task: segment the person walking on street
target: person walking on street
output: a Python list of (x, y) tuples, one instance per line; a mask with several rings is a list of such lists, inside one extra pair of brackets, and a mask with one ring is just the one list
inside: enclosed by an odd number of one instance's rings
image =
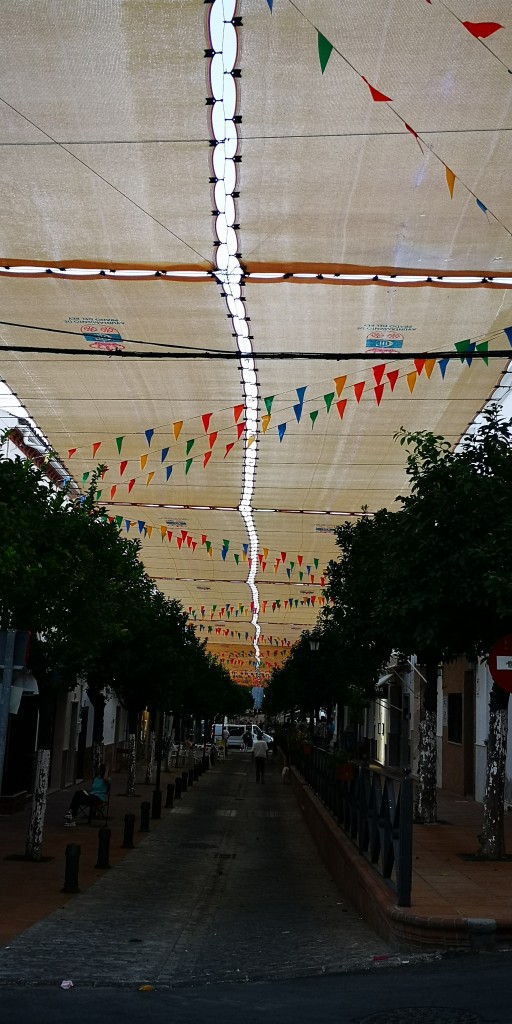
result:
[(229, 756), (228, 755), (228, 742), (230, 735), (229, 729), (225, 726), (222, 731), (222, 736), (224, 743), (225, 753), (225, 757)]
[(268, 746), (262, 735), (261, 738), (256, 739), (253, 744), (253, 755), (255, 760), (256, 772), (256, 783), (260, 782), (264, 784), (265, 780), (265, 769), (268, 750)]

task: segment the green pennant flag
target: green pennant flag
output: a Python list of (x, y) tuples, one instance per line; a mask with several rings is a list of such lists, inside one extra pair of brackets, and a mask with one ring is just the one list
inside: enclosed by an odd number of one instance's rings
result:
[(325, 36), (318, 32), (318, 51), (322, 75), (324, 72), (333, 49), (333, 44), (330, 43)]
[(186, 454), (188, 455), (194, 445), (195, 439), (191, 439), (186, 442)]
[(301, 582), (303, 579), (304, 574), (303, 571), (299, 571), (299, 578)]
[(205, 543), (205, 544), (207, 551), (208, 552), (209, 552), (211, 547), (211, 543), (208, 539)]
[(316, 420), (318, 416), (318, 410), (309, 413), (310, 416), (312, 428), (313, 429)]
[[(476, 344), (476, 351), (483, 352), (487, 352), (489, 343), (488, 341), (484, 341)], [(487, 356), (483, 356), (483, 361), (487, 366), (489, 361)]]
[(292, 571), (293, 571), (295, 564), (295, 562), (294, 561), (290, 561), (290, 567)]
[(95, 497), (97, 501), (99, 501), (101, 497), (102, 492), (101, 490), (97, 490), (96, 493)]
[(470, 338), (456, 343), (454, 347), (461, 357), (461, 362), (465, 362), (464, 353), (468, 352), (471, 342)]
[(299, 603), (298, 599), (294, 599), (295, 607), (297, 608)]
[(213, 612), (215, 612), (217, 608), (217, 606), (215, 603), (212, 607)]
[(90, 475), (90, 471), (83, 473), (82, 478), (82, 483), (84, 484), (87, 480)]
[(185, 475), (187, 475), (192, 464), (193, 460), (192, 458), (186, 460), (185, 469)]
[(319, 559), (318, 558), (314, 558), (314, 564), (316, 569), (318, 569), (319, 561)]
[(119, 454), (121, 454), (121, 451), (124, 438), (124, 434), (123, 436), (120, 436), (115, 439), (117, 448)]
[(270, 415), (271, 413), (272, 406), (274, 399), (275, 396), (265, 397), (264, 400), (265, 406), (267, 410), (267, 414)]
[(121, 528), (123, 517), (119, 515), (118, 514), (115, 518), (115, 521), (119, 529), (120, 528)]
[(230, 541), (225, 539), (223, 539), (223, 547), (225, 547), (227, 551), (229, 548)]
[(335, 392), (330, 392), (332, 393), (325, 394), (323, 397), (326, 405), (326, 410), (328, 414), (329, 412), (334, 398)]
[(234, 558), (237, 565), (239, 564), (239, 554), (234, 554)]

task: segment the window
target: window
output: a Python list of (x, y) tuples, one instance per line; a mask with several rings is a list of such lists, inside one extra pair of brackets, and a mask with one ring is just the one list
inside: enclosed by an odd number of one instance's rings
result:
[(462, 720), (463, 702), (462, 693), (448, 694), (448, 741), (460, 744), (462, 743)]

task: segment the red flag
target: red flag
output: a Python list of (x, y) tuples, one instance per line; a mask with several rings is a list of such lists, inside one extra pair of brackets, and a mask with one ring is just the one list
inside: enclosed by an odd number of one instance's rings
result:
[(201, 544), (203, 545), (205, 544), (207, 539), (207, 535), (201, 535)]
[(172, 531), (167, 530), (167, 536), (169, 543), (172, 539), (173, 534)]
[(211, 450), (207, 451), (204, 455), (203, 462), (203, 468), (205, 468), (208, 463), (210, 459), (212, 454)]
[(393, 392), (397, 381), (399, 376), (399, 370), (392, 370), (386, 374), (388, 378), (390, 385), (391, 391)]
[(130, 493), (135, 483), (135, 477), (128, 482), (128, 493)]
[(302, 566), (303, 561), (303, 557), (302, 555), (298, 555), (297, 560), (299, 565)]
[(244, 410), (245, 406), (243, 402), (242, 404), (236, 405), (233, 410), (235, 423), (237, 423)]
[(480, 22), (474, 23), (467, 21), (463, 21), (462, 24), (467, 30), (472, 35), (476, 38), (480, 38), (484, 39), (487, 38), (503, 27), (501, 24), (494, 22)]
[(180, 550), (183, 543), (183, 539), (181, 537), (177, 537), (176, 540), (177, 545)]
[(380, 386), (385, 370), (385, 364), (381, 364), (376, 366), (372, 367), (372, 370), (374, 375), (375, 383)]
[(119, 470), (121, 477), (126, 469), (128, 463), (127, 460), (120, 462)]
[(358, 403), (361, 401), (362, 396), (365, 386), (365, 381), (353, 385), (354, 394)]
[(101, 442), (97, 442), (92, 445), (92, 457), (94, 458), (97, 452), (101, 446), (102, 442), (100, 441)]
[(225, 454), (223, 458), (227, 458), (226, 457), (234, 446), (234, 443), (230, 443), (226, 445), (226, 447)]
[(209, 413), (202, 415), (202, 420), (203, 426), (205, 433), (207, 433), (209, 428), (210, 421), (212, 416), (212, 413)]
[(374, 391), (377, 405), (379, 406), (381, 402), (383, 396), (384, 390), (384, 384), (379, 384), (375, 386)]
[(363, 81), (365, 82), (370, 90), (372, 97), (375, 102), (392, 102), (392, 99), (379, 91), (372, 86), (364, 76), (361, 76)]
[(78, 448), (72, 448), (68, 450), (68, 458), (70, 458), (76, 453), (77, 449)]
[(414, 359), (414, 364), (417, 371), (418, 375), (421, 374), (422, 371), (425, 365), (426, 360), (425, 359), (421, 359), (417, 358), (419, 359)]
[(346, 408), (347, 403), (347, 399), (343, 399), (336, 402), (336, 407), (338, 411), (340, 418), (341, 419), (342, 419)]
[[(418, 135), (411, 126), (404, 122), (406, 128), (412, 135), (416, 140), (420, 149), (421, 152), (424, 153), (423, 147), (422, 146)], [(431, 0), (427, 0), (427, 2), (431, 2)]]
[(286, 558), (286, 552), (281, 552), (281, 559), (283, 563), (285, 562)]
[(218, 432), (217, 431), (213, 432), (209, 435), (209, 441), (210, 449), (212, 449), (216, 441), (218, 436)]
[(245, 427), (245, 421), (241, 422), (242, 423), (237, 424), (237, 439), (239, 440), (241, 437), (244, 431)]
[(113, 500), (114, 497), (118, 486), (114, 485), (111, 487), (110, 494), (110, 500)]

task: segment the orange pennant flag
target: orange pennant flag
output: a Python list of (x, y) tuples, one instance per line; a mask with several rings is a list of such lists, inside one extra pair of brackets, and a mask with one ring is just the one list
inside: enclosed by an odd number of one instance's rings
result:
[(269, 549), (267, 548), (263, 548), (263, 553), (265, 561), (267, 558), (268, 560)]
[(425, 372), (428, 379), (430, 379), (434, 368), (436, 364), (436, 359), (427, 359), (425, 362)]
[(362, 396), (365, 386), (365, 381), (353, 385), (354, 394), (358, 403), (361, 401)]
[(347, 379), (346, 375), (336, 377), (333, 379), (335, 384), (336, 392), (338, 398), (341, 394)]
[(160, 525), (160, 529), (162, 540), (163, 541), (166, 536), (167, 532), (167, 529), (165, 525)]
[(445, 164), (445, 172), (448, 189), (450, 193), (451, 198), (453, 198), (454, 184), (455, 184), (456, 176), (452, 170)]
[(145, 530), (146, 530), (146, 534), (151, 540), (152, 529), (153, 531), (153, 526), (151, 525), (146, 525)]
[(408, 386), (411, 393), (412, 393), (416, 384), (418, 374), (416, 370), (411, 372), (406, 375), (407, 381)]
[(150, 472), (147, 477), (146, 483), (146, 487), (148, 487), (152, 480), (155, 474), (153, 473), (155, 472)]
[(145, 467), (147, 462), (148, 456), (147, 454), (144, 454), (140, 456), (140, 467), (143, 471)]
[(178, 440), (180, 434), (183, 426), (183, 421), (177, 421), (173, 423), (173, 431), (175, 440)]
[(97, 452), (101, 446), (102, 442), (100, 441), (101, 442), (97, 442), (92, 445), (92, 457), (94, 458)]
[(267, 415), (262, 416), (262, 425), (263, 433), (265, 434), (267, 430), (270, 423), (271, 417), (270, 413)]

